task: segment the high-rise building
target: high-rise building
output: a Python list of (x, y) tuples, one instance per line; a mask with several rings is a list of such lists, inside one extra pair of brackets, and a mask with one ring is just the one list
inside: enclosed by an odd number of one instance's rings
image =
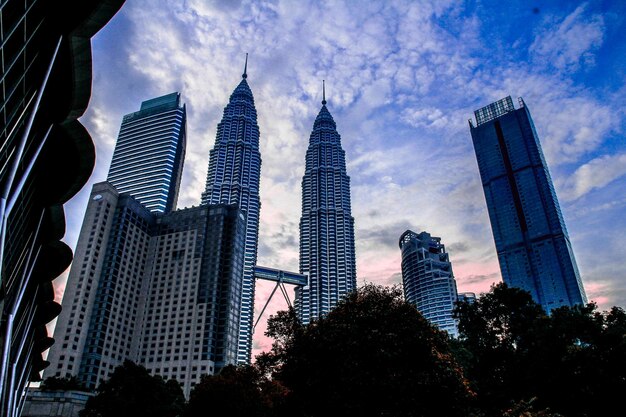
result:
[(570, 306), (586, 302), (586, 297), (557, 198), (530, 113), (521, 99), (519, 108), (515, 109), (510, 96), (475, 111), (476, 127), (470, 119), (470, 129), (481, 177), (503, 280), (507, 284), (530, 292), (534, 300), (542, 305), (548, 312), (560, 306)]
[(302, 214), (300, 222), (300, 273), (308, 275), (308, 286), (296, 288), (296, 309), (299, 319), (305, 324), (326, 314), (346, 295), (356, 289), (356, 272), (354, 230), (354, 220), (351, 214), (350, 181), (346, 171), (345, 152), (341, 146), (341, 139), (334, 120), (327, 108), (324, 91), (321, 109), (315, 120), (306, 155), (305, 171), (302, 182)]
[[(56, 323), (55, 337), (58, 342), (50, 351), (48, 358), (52, 364), (44, 376), (77, 376), (88, 389), (94, 389), (127, 359), (145, 366), (152, 373), (181, 382), (186, 397), (202, 375), (213, 374), (225, 365), (237, 363), (246, 227), (245, 215), (236, 204), (209, 204), (173, 211), (183, 162), (173, 164), (184, 145), (184, 106), (180, 106), (178, 93), (145, 102), (137, 117), (133, 114), (126, 116), (118, 143), (126, 153), (116, 146), (117, 163), (110, 167), (119, 174), (108, 176), (126, 185), (122, 171), (134, 176), (132, 161), (140, 155), (158, 165), (165, 159), (161, 172), (171, 184), (159, 196), (162, 206), (155, 205), (152, 199), (141, 199), (151, 193), (151, 182), (141, 183), (122, 193), (109, 181), (98, 183), (93, 186), (63, 298), (63, 309)], [(175, 141), (162, 152), (154, 144), (161, 139), (169, 143), (171, 138)], [(137, 138), (136, 144), (129, 146), (129, 136)], [(154, 135), (160, 129), (174, 134)]]
[(40, 380), (40, 372), (47, 364), (41, 355), (53, 342), (46, 332), (46, 324), (59, 314), (60, 306), (54, 302), (54, 293), (51, 281), (63, 272), (71, 262), (72, 250), (61, 241), (65, 231), (65, 217), (63, 204), (79, 191), (89, 178), (95, 162), (94, 146), (88, 133), (78, 119), (84, 112), (91, 96), (91, 37), (106, 24), (122, 5), (124, 0), (68, 0), (61, 6), (56, 2), (41, 0), (5, 0), (0, 3), (0, 53), (2, 60), (0, 79), (0, 230), (0, 416), (17, 417), (22, 409), (27, 382)]
[(453, 312), (458, 299), (456, 284), (448, 254), (439, 237), (434, 237), (425, 231), (418, 234), (408, 229), (401, 236), (399, 242), (402, 259), (401, 263), (403, 288), (406, 301), (413, 304), (427, 320), (436, 325), (439, 329), (447, 331), (452, 337), (458, 334), (457, 323), (453, 316)]
[(176, 92), (143, 102), (139, 111), (124, 116), (115, 148), (107, 180), (121, 193), (127, 193), (151, 211), (164, 213), (175, 210), (182, 173), (186, 142), (186, 107), (180, 104), (180, 94)]
[(223, 117), (217, 128), (215, 144), (211, 150), (205, 191), (202, 195), (202, 204), (233, 204), (238, 206), (246, 217), (246, 235), (239, 337), (239, 346), (238, 363), (249, 363), (251, 358), (255, 287), (254, 272), (257, 256), (260, 203), (259, 189), (261, 160), (259, 149), (259, 129), (253, 95), (247, 82), (247, 57), (241, 81), (230, 96), (230, 100), (223, 112)]
[(63, 309), (57, 320), (55, 335), (57, 342), (47, 355), (51, 365), (45, 372), (46, 377), (77, 376), (87, 388), (93, 389), (110, 376), (114, 369), (128, 359), (145, 366), (151, 373), (180, 381), (186, 396), (203, 375), (211, 374), (228, 364), (236, 364), (245, 230), (245, 217), (235, 205), (206, 205), (179, 210), (164, 214), (151, 212), (128, 194), (121, 194), (108, 182), (94, 184), (62, 301)]

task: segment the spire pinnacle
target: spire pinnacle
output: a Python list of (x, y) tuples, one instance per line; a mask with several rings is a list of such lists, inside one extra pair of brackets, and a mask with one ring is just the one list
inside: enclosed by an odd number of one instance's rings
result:
[(247, 77), (247, 67), (248, 57), (248, 53), (246, 53), (245, 63), (244, 70), (243, 75), (242, 73), (242, 78), (246, 79)]
[(323, 96), (322, 105), (326, 105), (327, 101), (326, 103), (325, 94), (325, 80), (323, 80)]

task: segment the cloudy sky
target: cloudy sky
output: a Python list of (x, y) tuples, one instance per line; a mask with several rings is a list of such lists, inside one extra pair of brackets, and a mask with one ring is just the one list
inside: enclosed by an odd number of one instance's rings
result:
[[(179, 207), (198, 205), (205, 182), (209, 153), (224, 106), (241, 77), (245, 54), (249, 53), (248, 80), (255, 97), (261, 133), (261, 220), (258, 264), (278, 268), (298, 270), (298, 228), (304, 158), (313, 121), (320, 108), (322, 79), (326, 80), (328, 106), (335, 119), (346, 154), (356, 229), (357, 281), (393, 284), (401, 282), (398, 238), (407, 228), (440, 236), (450, 255), (459, 291), (483, 292), (501, 279), (492, 234), (468, 126), (474, 110), (509, 95), (523, 98), (533, 117), (555, 185), (588, 296), (604, 310), (614, 305), (626, 306), (626, 198), (625, 85), (626, 75), (626, 3), (618, 1), (399, 1), (328, 1), (128, 0), (119, 13), (93, 39), (93, 90), (89, 109), (82, 118), (97, 146), (97, 164), (88, 184), (67, 205), (67, 243), (74, 247), (92, 183), (105, 180), (122, 115), (138, 110), (142, 101), (179, 90), (188, 110), (187, 152)], [(257, 283), (257, 311), (261, 309), (273, 285)], [(255, 354), (269, 346), (262, 334), (266, 316), (255, 332)], [(277, 297), (268, 312), (284, 308), (286, 303)], [(56, 281), (60, 295), (64, 280)]]

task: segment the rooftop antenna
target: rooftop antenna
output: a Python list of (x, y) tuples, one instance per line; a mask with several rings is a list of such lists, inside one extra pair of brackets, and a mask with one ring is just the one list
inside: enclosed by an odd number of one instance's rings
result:
[(246, 79), (247, 77), (247, 67), (248, 57), (248, 53), (246, 53), (245, 63), (244, 70), (243, 75), (242, 73), (242, 78)]
[(322, 105), (326, 105), (327, 101), (326, 103), (325, 94), (325, 80), (323, 80), (323, 96)]

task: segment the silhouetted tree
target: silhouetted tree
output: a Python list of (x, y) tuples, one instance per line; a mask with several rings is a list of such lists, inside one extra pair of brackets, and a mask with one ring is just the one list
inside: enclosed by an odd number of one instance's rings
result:
[(626, 315), (622, 309), (615, 307), (609, 312), (599, 313), (594, 303), (554, 309), (549, 316), (532, 299), (529, 293), (502, 283), (494, 286), (474, 304), (460, 304), (456, 310), (461, 337), (454, 349), (478, 398), (479, 407), (489, 416), (501, 416), (503, 411), (532, 400), (534, 407), (576, 417), (603, 415), (610, 415), (610, 410), (619, 406), (619, 392), (626, 392)]
[(450, 353), (445, 334), (437, 330), (425, 320), (413, 306), (405, 302), (399, 288), (387, 288), (369, 284), (350, 294), (326, 316), (305, 326), (300, 325), (293, 311), (279, 313), (269, 319), (267, 335), (276, 339), (271, 352), (256, 357), (259, 369), (279, 382), (286, 389), (286, 400), (284, 404), (290, 415), (323, 416), (337, 415), (364, 416), (467, 416), (471, 393), (459, 367)]
[(61, 390), (67, 391), (70, 390), (87, 391), (85, 387), (81, 383), (75, 375), (74, 376), (62, 378), (58, 377), (49, 377), (44, 380), (41, 384), (40, 389), (44, 391)]
[(80, 412), (81, 417), (172, 417), (181, 415), (185, 406), (185, 399), (179, 383), (174, 380), (165, 381), (159, 376), (152, 376), (145, 368), (130, 361), (125, 361), (122, 365), (118, 366), (107, 381), (101, 383), (97, 390), (97, 395), (89, 399), (84, 410)]
[(186, 417), (198, 417), (207, 415), (207, 410), (215, 409), (217, 403), (219, 404), (224, 414), (233, 417), (267, 416), (271, 415), (273, 407), (271, 397), (272, 393), (271, 388), (273, 383), (264, 377), (256, 366), (237, 366), (230, 365), (222, 369), (219, 374), (203, 376), (200, 383), (192, 390), (187, 410)]
[(501, 411), (519, 401), (532, 398), (525, 373), (524, 364), (518, 353), (527, 349), (527, 344), (534, 342), (536, 329), (540, 327), (539, 323), (548, 319), (541, 306), (535, 303), (528, 292), (500, 284), (492, 287), (489, 293), (484, 294), (474, 304), (462, 303), (457, 307), (456, 313), (459, 320), (459, 331), (461, 335), (462, 345), (466, 352), (463, 358), (459, 358), (473, 389), (477, 392), (480, 408), (490, 415), (501, 415)]
[(509, 409), (504, 412), (503, 417), (565, 417), (560, 414), (556, 413), (552, 413), (549, 409), (540, 410), (536, 410), (534, 407), (535, 398), (526, 401), (522, 401), (515, 404)]

